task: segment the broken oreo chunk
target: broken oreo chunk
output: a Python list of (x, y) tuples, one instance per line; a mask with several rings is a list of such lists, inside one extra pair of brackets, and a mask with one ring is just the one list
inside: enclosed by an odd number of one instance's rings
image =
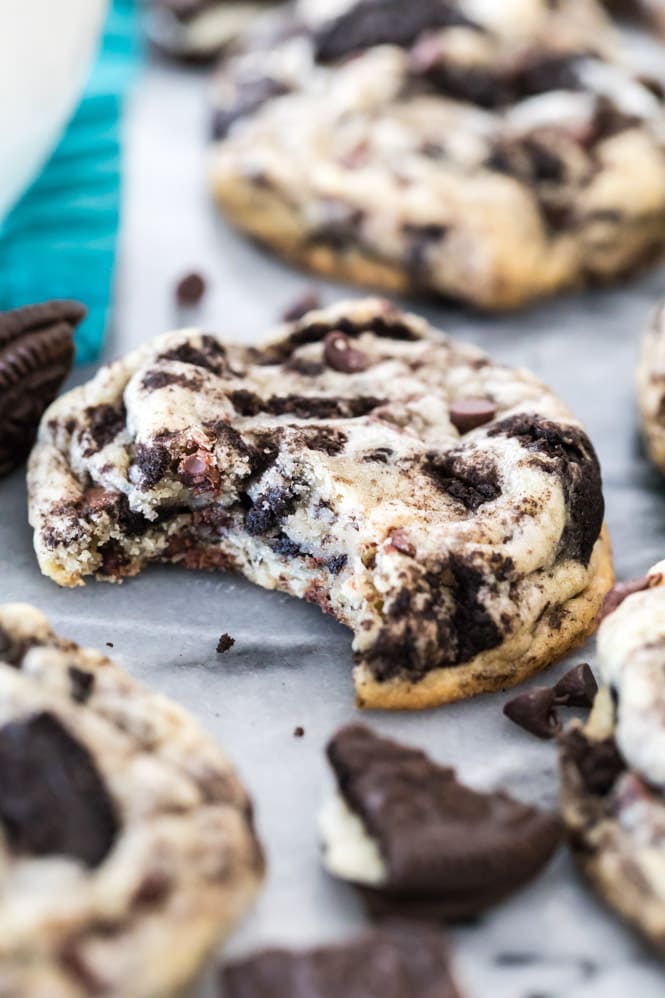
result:
[(322, 826), (327, 870), (359, 887), (369, 908), (376, 917), (391, 915), (452, 921), (473, 917), (511, 894), (536, 875), (554, 853), (562, 832), (557, 818), (518, 801), (503, 792), (481, 793), (460, 784), (453, 769), (436, 764), (423, 753), (378, 736), (364, 726), (355, 725), (342, 729), (328, 745), (328, 757), (335, 775), (341, 800), (323, 815)]
[(408, 47), (426, 30), (465, 26), (478, 29), (476, 24), (462, 14), (457, 3), (453, 3), (448, 0), (420, 0), (408, 2), (401, 0), (383, 0), (379, 3), (374, 0), (359, 0), (338, 17), (325, 24), (317, 33), (315, 39), (316, 60), (320, 62), (332, 62), (359, 51), (383, 44)]
[(239, 121), (254, 114), (263, 105), (274, 98), (289, 93), (289, 88), (283, 82), (267, 77), (260, 77), (245, 81), (238, 88), (235, 98), (235, 102), (229, 107), (219, 108), (215, 110), (212, 123), (212, 139), (217, 140), (224, 139), (235, 124)]
[(268, 950), (241, 961), (227, 965), (222, 972), (224, 998), (460, 998), (450, 968), (448, 947), (442, 934), (430, 926), (386, 925), (376, 932), (339, 946), (305, 951)]
[(110, 850), (120, 827), (113, 802), (88, 750), (67, 731), (52, 713), (43, 712), (27, 718), (11, 722), (0, 728), (0, 820), (11, 849), (17, 854), (35, 856), (65, 855), (79, 860), (89, 867), (99, 866)]
[(44, 411), (53, 400), (70, 369), (74, 355), (74, 331), (86, 314), (86, 308), (77, 302), (53, 300), (49, 302), (0, 313), (0, 477), (7, 475), (25, 460), (35, 439), (39, 422)]

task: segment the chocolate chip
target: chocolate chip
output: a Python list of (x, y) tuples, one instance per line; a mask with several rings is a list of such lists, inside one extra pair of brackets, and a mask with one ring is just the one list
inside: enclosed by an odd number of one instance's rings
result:
[(449, 418), (460, 434), (465, 434), (493, 420), (497, 411), (496, 405), (488, 399), (476, 398), (465, 398), (456, 400), (449, 406)]
[(178, 282), (175, 289), (176, 298), (179, 305), (185, 307), (193, 307), (200, 303), (206, 291), (206, 282), (203, 276), (197, 272), (191, 272), (184, 275)]
[(219, 474), (213, 462), (212, 456), (206, 451), (199, 449), (194, 453), (183, 457), (178, 466), (178, 476), (181, 482), (197, 494), (213, 491), (219, 483)]
[(453, 770), (436, 764), (422, 752), (379, 737), (362, 725), (353, 725), (338, 732), (328, 746), (328, 754), (342, 798), (377, 843), (385, 866), (387, 879), (384, 887), (362, 891), (367, 902), (407, 915), (428, 909), (430, 916), (449, 920), (467, 918), (502, 900), (536, 875), (551, 856), (560, 839), (561, 831), (559, 820), (502, 792), (479, 793), (459, 783)]
[(227, 633), (223, 633), (219, 639), (216, 648), (217, 653), (222, 654), (224, 653), (234, 646), (236, 640)]
[(95, 681), (94, 674), (81, 669), (75, 666), (70, 666), (68, 672), (71, 688), (71, 696), (73, 700), (79, 703), (86, 703), (90, 697)]
[(549, 688), (537, 687), (519, 695), (505, 704), (503, 711), (505, 716), (528, 732), (542, 739), (553, 739), (560, 733), (562, 726), (555, 709), (555, 695), (553, 690)]
[(282, 315), (282, 321), (287, 322), (295, 322), (301, 320), (310, 312), (321, 308), (321, 299), (319, 293), (314, 290), (308, 290), (298, 298), (286, 309)]
[(11, 849), (17, 854), (38, 856), (65, 855), (75, 857), (91, 868), (100, 865), (112, 846), (120, 827), (114, 805), (89, 751), (73, 737), (53, 714), (44, 712), (3, 725), (0, 729), (0, 817)]
[(612, 613), (631, 595), (647, 590), (652, 587), (660, 584), (662, 580), (662, 574), (655, 574), (638, 579), (616, 583), (612, 589), (606, 595), (597, 618), (601, 622)]
[(586, 708), (591, 708), (598, 690), (598, 684), (588, 664), (582, 663), (569, 671), (557, 682), (554, 688), (555, 703), (560, 706)]
[(34, 441), (42, 414), (55, 397), (71, 366), (74, 355), (74, 330), (86, 315), (86, 309), (80, 303), (58, 300), (0, 313), (0, 477), (8, 474), (25, 461)]
[(339, 946), (299, 952), (268, 950), (236, 963), (228, 964), (221, 974), (224, 998), (380, 998), (460, 998), (451, 974), (448, 950), (443, 934), (428, 925), (409, 926), (404, 924), (385, 925), (380, 931)]
[(324, 342), (324, 358), (329, 367), (338, 372), (349, 374), (364, 372), (370, 365), (369, 357), (363, 352), (354, 347), (348, 337), (340, 331), (332, 331), (326, 335)]
[(293, 734), (295, 738), (300, 738), (304, 737), (305, 733), (305, 729), (301, 726), (297, 726), (294, 730)]

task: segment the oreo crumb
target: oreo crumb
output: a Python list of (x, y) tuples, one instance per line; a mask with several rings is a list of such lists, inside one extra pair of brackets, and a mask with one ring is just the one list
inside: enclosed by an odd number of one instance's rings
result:
[(301, 726), (297, 726), (294, 730), (293, 734), (295, 738), (300, 738), (304, 737), (305, 733), (305, 729)]
[(231, 637), (228, 633), (223, 633), (219, 639), (216, 648), (217, 653), (222, 654), (231, 649), (235, 643), (235, 639)]
[(178, 282), (175, 289), (175, 293), (177, 302), (180, 306), (196, 306), (202, 299), (206, 290), (206, 282), (203, 276), (199, 273), (194, 271), (184, 275)]

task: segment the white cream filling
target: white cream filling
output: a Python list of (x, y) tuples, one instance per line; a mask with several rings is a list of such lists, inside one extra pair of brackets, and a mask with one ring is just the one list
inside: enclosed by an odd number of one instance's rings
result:
[[(598, 654), (602, 680), (617, 691), (618, 705), (615, 738), (628, 765), (653, 785), (665, 788), (665, 585), (658, 586), (629, 596), (602, 624), (598, 636)], [(649, 575), (662, 574), (665, 583), (665, 563), (661, 563), (650, 570)]]
[(341, 796), (337, 793), (322, 809), (319, 819), (319, 828), (324, 851), (323, 860), (324, 866), (334, 877), (374, 887), (385, 885), (387, 878), (387, 872), (377, 842), (368, 833), (361, 820), (350, 810)]

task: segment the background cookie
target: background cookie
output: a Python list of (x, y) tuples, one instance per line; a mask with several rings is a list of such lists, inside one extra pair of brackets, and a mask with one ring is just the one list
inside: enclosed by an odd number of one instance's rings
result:
[(638, 400), (641, 418), (642, 429), (648, 453), (651, 459), (661, 470), (665, 471), (665, 305), (662, 305), (655, 313), (643, 342), (637, 377)]
[(398, 291), (433, 291), (491, 309), (509, 308), (567, 287), (613, 280), (661, 253), (665, 242), (665, 112), (661, 97), (630, 76), (616, 56), (616, 35), (595, 2), (520, 0), (499, 4), (421, 0), (405, 5), (399, 0), (327, 4), (311, 0), (286, 17), (271, 39), (263, 32), (221, 68), (216, 87), (211, 177), (216, 198), (233, 223), (281, 254), (320, 273)]
[(172, 994), (189, 982), (212, 947), (248, 908), (263, 877), (263, 856), (253, 830), (251, 804), (227, 760), (194, 721), (177, 706), (140, 686), (101, 654), (56, 637), (40, 612), (21, 604), (0, 605), (0, 923), (0, 994), (56, 998), (95, 994), (139, 998)]
[(553, 392), (528, 373), (493, 364), (484, 353), (445, 337), (386, 302), (369, 300), (312, 312), (257, 348), (248, 348), (192, 331), (169, 334), (101, 371), (90, 383), (60, 398), (45, 416), (29, 470), (30, 513), (41, 570), (62, 585), (78, 585), (89, 574), (112, 580), (135, 574), (150, 560), (170, 561), (192, 568), (237, 569), (254, 582), (315, 602), (353, 630), (358, 702), (365, 707), (420, 708), (512, 685), (545, 666), (588, 635), (611, 577), (610, 545), (602, 531), (604, 507), (598, 461), (586, 434)]
[(562, 738), (561, 754), (563, 815), (568, 827), (571, 845), (581, 868), (605, 900), (665, 954), (665, 690), (662, 683), (665, 658), (665, 563), (660, 563), (640, 582), (619, 588), (608, 599), (609, 614), (598, 631), (598, 655), (603, 683), (587, 726), (573, 725)]

